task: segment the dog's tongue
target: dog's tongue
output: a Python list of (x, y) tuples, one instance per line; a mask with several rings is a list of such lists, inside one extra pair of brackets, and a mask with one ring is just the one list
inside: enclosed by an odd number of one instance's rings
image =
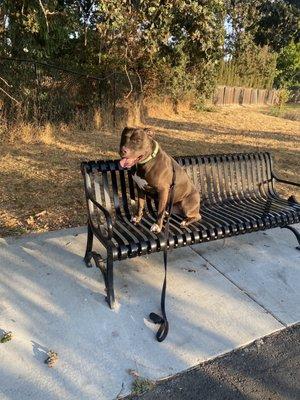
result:
[(129, 158), (125, 158), (125, 157), (120, 160), (120, 166), (123, 168), (130, 168), (135, 164), (136, 160), (136, 159)]

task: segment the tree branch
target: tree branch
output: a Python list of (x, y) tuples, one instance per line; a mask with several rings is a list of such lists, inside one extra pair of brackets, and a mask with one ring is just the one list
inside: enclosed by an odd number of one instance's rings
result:
[[(133, 91), (133, 85), (131, 80), (127, 69), (127, 65), (125, 61), (125, 67), (124, 65), (125, 72), (127, 76), (130, 86), (130, 90), (128, 94), (125, 97), (126, 99), (129, 98), (129, 97)], [(125, 59), (127, 60), (128, 56), (127, 58), (128, 52), (128, 43), (126, 44), (125, 55)]]
[(42, 0), (38, 0), (39, 4), (44, 16), (47, 29), (47, 33), (49, 33), (49, 26), (48, 22), (47, 15), (46, 11), (43, 5)]
[(143, 85), (141, 77), (138, 71), (136, 69), (135, 72), (138, 77), (140, 85), (141, 93), (143, 93)]
[(8, 87), (12, 87), (4, 78), (0, 76), (0, 78)]
[(19, 106), (21, 103), (13, 97), (2, 88), (0, 86), (0, 90), (5, 94), (11, 99), (17, 103)]
[(124, 69), (125, 69), (125, 73), (126, 73), (130, 86), (130, 90), (129, 92), (125, 97), (125, 98), (129, 98), (129, 97), (131, 94), (133, 90), (133, 87), (132, 82), (129, 75), (127, 68), (127, 67), (126, 63)]

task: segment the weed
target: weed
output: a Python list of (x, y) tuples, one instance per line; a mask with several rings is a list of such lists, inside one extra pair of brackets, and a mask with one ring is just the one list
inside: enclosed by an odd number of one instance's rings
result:
[(5, 343), (12, 340), (12, 333), (10, 330), (9, 332), (5, 332), (1, 338), (0, 341), (0, 343)]
[(138, 377), (138, 378), (135, 379), (132, 384), (132, 394), (135, 395), (140, 395), (150, 390), (154, 387), (154, 383), (151, 381), (147, 379)]

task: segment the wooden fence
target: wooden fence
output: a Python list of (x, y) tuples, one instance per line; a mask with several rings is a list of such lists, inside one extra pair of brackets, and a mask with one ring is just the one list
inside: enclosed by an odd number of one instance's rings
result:
[(218, 86), (215, 91), (213, 98), (213, 103), (217, 105), (227, 105), (232, 104), (249, 105), (278, 104), (278, 91), (273, 89), (272, 90), (264, 89), (258, 89), (238, 87)]

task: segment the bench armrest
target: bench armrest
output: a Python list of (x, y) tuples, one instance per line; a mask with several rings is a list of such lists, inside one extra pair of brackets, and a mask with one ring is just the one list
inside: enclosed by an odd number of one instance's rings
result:
[(101, 236), (104, 236), (105, 241), (106, 240), (111, 240), (113, 235), (113, 226), (112, 217), (108, 210), (95, 200), (93, 196), (89, 193), (87, 195), (88, 200), (92, 201), (93, 204), (103, 213), (106, 220), (107, 228), (107, 235), (105, 235), (105, 237), (101, 231)]
[(300, 183), (298, 183), (282, 179), (278, 177), (273, 173), (272, 172), (272, 177), (278, 182), (294, 186), (299, 187), (300, 187)]

